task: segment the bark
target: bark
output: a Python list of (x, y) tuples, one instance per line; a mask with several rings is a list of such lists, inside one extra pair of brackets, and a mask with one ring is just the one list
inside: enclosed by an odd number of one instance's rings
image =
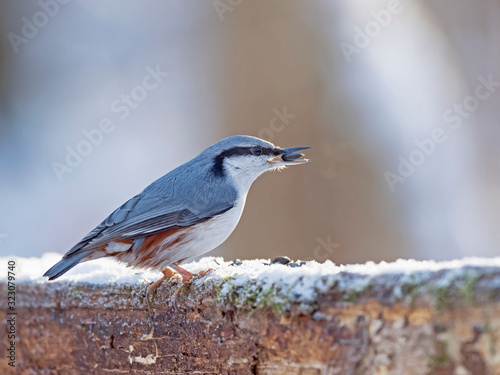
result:
[[(144, 301), (144, 285), (102, 285), (62, 282), (46, 283), (22, 282), (17, 284), (17, 337), (15, 374), (75, 374), (84, 373), (107, 374), (361, 374), (500, 374), (500, 354), (498, 344), (500, 333), (500, 267), (465, 267), (457, 269), (419, 272), (412, 275), (392, 273), (379, 274), (366, 283), (366, 275), (349, 273), (325, 277), (325, 288), (318, 290), (314, 302), (301, 302), (291, 297), (286, 298), (278, 286), (259, 292), (252, 283), (245, 285), (231, 285), (231, 279), (181, 285), (175, 280), (166, 281), (157, 291), (153, 304), (149, 308)], [(15, 373), (1, 356), (0, 373)], [(1, 304), (2, 332), (6, 331), (6, 306)], [(2, 335), (0, 352), (6, 353), (7, 339)], [(7, 294), (5, 282), (1, 287), (1, 295)]]

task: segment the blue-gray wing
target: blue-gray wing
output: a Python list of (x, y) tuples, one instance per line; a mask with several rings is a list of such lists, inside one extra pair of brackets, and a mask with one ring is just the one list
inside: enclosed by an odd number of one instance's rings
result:
[(65, 254), (65, 258), (83, 249), (88, 250), (97, 249), (116, 239), (129, 240), (139, 238), (166, 230), (171, 228), (191, 226), (206, 221), (231, 209), (234, 205), (221, 203), (214, 205), (206, 205), (196, 208), (169, 202), (160, 197), (145, 198), (139, 194), (128, 201), (116, 210), (77, 244)]

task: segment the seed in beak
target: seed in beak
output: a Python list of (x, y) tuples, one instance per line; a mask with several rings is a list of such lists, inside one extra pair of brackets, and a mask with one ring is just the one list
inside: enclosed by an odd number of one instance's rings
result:
[(293, 161), (300, 158), (304, 156), (304, 154), (298, 153), (289, 153), (291, 154), (286, 154), (282, 155), (283, 162), (284, 161)]

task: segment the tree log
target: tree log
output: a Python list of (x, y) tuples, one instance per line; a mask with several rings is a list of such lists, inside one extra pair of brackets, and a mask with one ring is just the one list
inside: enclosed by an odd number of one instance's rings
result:
[[(21, 280), (16, 283), (16, 356), (15, 369), (9, 366), (4, 354), (0, 364), (0, 373), (43, 374), (293, 374), (438, 374), (443, 375), (500, 374), (500, 259), (473, 259), (445, 263), (401, 261), (390, 264), (373, 264), (338, 267), (329, 262), (320, 264), (311, 261), (299, 268), (282, 265), (263, 265), (261, 261), (245, 261), (241, 263), (223, 263), (205, 276), (183, 284), (175, 277), (164, 282), (157, 290), (152, 303), (148, 305), (145, 299), (146, 282), (99, 283), (67, 280), (52, 282)], [(8, 331), (8, 308), (1, 304), (2, 332)], [(0, 353), (8, 353), (8, 338), (2, 334)], [(7, 296), (7, 282), (1, 282), (0, 294)]]

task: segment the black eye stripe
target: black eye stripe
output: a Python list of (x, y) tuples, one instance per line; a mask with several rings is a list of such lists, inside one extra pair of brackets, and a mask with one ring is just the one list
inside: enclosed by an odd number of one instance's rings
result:
[[(223, 162), (224, 158), (239, 155), (253, 155), (252, 149), (257, 146), (252, 146), (248, 147), (234, 147), (230, 149), (224, 151), (215, 157), (213, 169), (213, 173), (219, 176), (224, 176), (223, 166)], [(261, 147), (262, 151), (262, 155), (266, 155), (271, 156), (279, 155), (281, 151), (279, 148), (273, 149), (274, 148)]]
[[(253, 155), (252, 149), (256, 146), (251, 146), (253, 147), (235, 147), (227, 150), (221, 153), (218, 157), (222, 156), (223, 157), (229, 157), (237, 155)], [(264, 155), (275, 155), (274, 149), (261, 147), (263, 156)]]

